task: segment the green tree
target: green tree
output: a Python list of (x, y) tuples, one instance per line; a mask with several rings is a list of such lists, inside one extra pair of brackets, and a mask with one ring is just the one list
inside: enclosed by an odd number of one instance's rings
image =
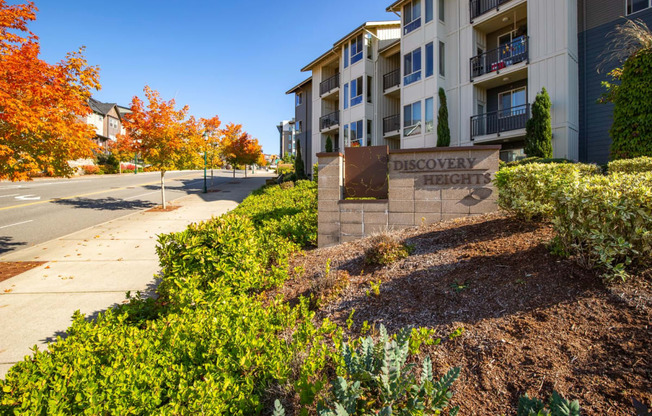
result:
[(450, 132), (448, 117), (447, 100), (445, 92), (443, 88), (439, 88), (439, 92), (440, 108), (439, 108), (437, 124), (437, 147), (446, 147), (450, 146), (450, 139), (451, 141)]
[(639, 21), (629, 21), (617, 27), (612, 34), (612, 40), (608, 46), (609, 54), (625, 64), (621, 68), (617, 68), (609, 73), (614, 82), (603, 82), (608, 91), (601, 102), (610, 102), (614, 104), (613, 124), (610, 130), (610, 135), (612, 139), (611, 150), (611, 160), (640, 157), (645, 156), (652, 156), (652, 34), (645, 24)]
[(553, 154), (552, 143), (552, 136), (551, 115), (550, 111), (551, 107), (551, 100), (545, 88), (543, 87), (541, 92), (537, 94), (534, 104), (532, 106), (532, 117), (527, 121), (526, 125), (525, 152), (528, 157), (552, 158)]
[(327, 136), (326, 141), (325, 147), (325, 151), (329, 153), (332, 152), (333, 152), (333, 144), (332, 140), (330, 136)]
[(296, 145), (296, 156), (294, 164), (296, 176), (298, 180), (308, 179), (307, 178), (305, 171), (304, 163), (302, 159), (301, 152), (300, 140), (297, 140)]

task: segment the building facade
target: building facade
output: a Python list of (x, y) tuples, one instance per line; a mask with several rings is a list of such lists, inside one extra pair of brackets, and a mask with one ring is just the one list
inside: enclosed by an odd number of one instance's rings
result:
[(286, 92), (286, 94), (294, 94), (295, 102), (294, 133), (294, 137), (295, 143), (300, 143), (300, 147), (305, 170), (306, 174), (310, 177), (312, 176), (312, 166), (316, 161), (315, 154), (318, 152), (313, 152), (312, 145), (312, 78), (308, 78), (293, 88)]
[(95, 129), (96, 133), (95, 142), (104, 150), (110, 141), (117, 141), (117, 134), (125, 134), (125, 130), (122, 124), (122, 117), (130, 111), (128, 108), (120, 106), (114, 103), (103, 103), (90, 97), (89, 106), (93, 112), (86, 117), (86, 123), (92, 125)]
[(451, 146), (501, 145), (500, 159), (509, 161), (524, 157), (525, 128), (535, 96), (545, 88), (550, 96), (554, 157), (601, 163), (608, 161), (613, 107), (596, 103), (605, 91), (600, 82), (608, 79), (609, 68), (600, 71), (601, 56), (607, 45), (609, 32), (625, 20), (621, 16), (638, 19), (652, 25), (652, 0), (397, 0), (385, 10), (401, 17), (400, 21), (366, 23), (335, 43), (333, 47), (301, 70), (313, 72), (312, 153), (323, 152), (327, 136), (332, 138), (335, 148), (386, 144), (392, 149), (413, 149), (435, 147), (437, 142), (437, 114), (441, 104), (438, 95), (440, 88), (447, 94)]
[(279, 133), (280, 150), (279, 156), (282, 160), (286, 155), (295, 155), (295, 145), (294, 141), (293, 128), (294, 120), (286, 120), (282, 121), (277, 126)]

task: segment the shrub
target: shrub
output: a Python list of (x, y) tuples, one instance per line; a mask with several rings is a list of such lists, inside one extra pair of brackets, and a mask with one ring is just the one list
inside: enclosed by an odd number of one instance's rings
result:
[(285, 174), (293, 173), (294, 171), (294, 166), (291, 164), (278, 164), (277, 167), (277, 173), (282, 175)]
[(532, 106), (532, 117), (526, 122), (526, 130), (525, 147), (524, 151), (528, 157), (552, 158), (553, 154), (552, 143), (552, 132), (550, 108), (551, 108), (551, 100), (545, 88), (543, 88), (541, 92), (537, 94), (534, 104)]
[(393, 263), (409, 255), (409, 249), (404, 245), (394, 236), (388, 232), (375, 235), (370, 238), (370, 247), (365, 250), (365, 262), (368, 264), (372, 264), (385, 265)]
[(439, 92), (440, 108), (439, 108), (437, 124), (437, 147), (446, 147), (450, 146), (450, 133), (448, 117), (447, 101), (444, 89), (440, 87)]
[(517, 413), (517, 416), (580, 416), (580, 408), (579, 403), (577, 400), (570, 402), (562, 397), (557, 392), (553, 392), (547, 403), (545, 403), (535, 398), (531, 398), (526, 394), (519, 398)]
[(580, 178), (554, 194), (553, 201), (555, 208), (553, 224), (558, 236), (557, 242), (566, 253), (575, 255), (582, 265), (589, 268), (597, 268), (602, 269), (606, 278), (627, 278), (629, 268), (639, 265), (646, 266), (652, 262), (652, 172), (641, 174), (612, 173), (608, 176), (588, 176)]
[(81, 167), (85, 175), (89, 175), (98, 174), (100, 173), (100, 169), (98, 166), (94, 165), (85, 165)]
[(613, 173), (617, 172), (624, 173), (635, 173), (652, 172), (652, 157), (647, 157), (643, 156), (638, 158), (630, 159), (622, 159), (610, 162), (607, 169), (609, 173)]
[(511, 167), (525, 165), (533, 163), (549, 164), (550, 163), (577, 163), (574, 161), (569, 159), (561, 158), (550, 158), (530, 157), (526, 158), (509, 162), (504, 162), (500, 161), (500, 169), (508, 167)]
[(297, 140), (296, 145), (296, 157), (294, 163), (294, 168), (298, 180), (303, 180), (307, 179), (304, 163), (302, 159), (301, 153), (301, 149), (300, 140)]
[(504, 210), (526, 220), (551, 218), (555, 207), (552, 195), (558, 190), (576, 182), (579, 178), (599, 173), (600, 169), (596, 165), (576, 164), (551, 164), (531, 163), (529, 164), (501, 169), (496, 174), (495, 183), (499, 191), (499, 206)]
[(119, 162), (115, 155), (111, 153), (99, 153), (96, 158), (96, 164), (102, 166), (104, 171), (108, 173), (117, 173), (119, 170)]
[(327, 136), (326, 142), (325, 145), (325, 152), (329, 153), (333, 152), (333, 144), (332, 140), (330, 136)]

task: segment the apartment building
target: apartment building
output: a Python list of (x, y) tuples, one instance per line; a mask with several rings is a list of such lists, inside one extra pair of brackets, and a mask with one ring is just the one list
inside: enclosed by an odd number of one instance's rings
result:
[(300, 143), (302, 157), (305, 167), (305, 171), (308, 176), (312, 176), (312, 165), (317, 162), (314, 156), (317, 152), (313, 152), (312, 145), (312, 108), (313, 104), (312, 95), (312, 76), (286, 92), (287, 95), (294, 94), (295, 101), (294, 136), (295, 143)]
[(313, 152), (323, 151), (326, 137), (331, 137), (336, 148), (382, 144), (402, 149), (434, 147), (437, 141), (436, 128), (440, 88), (447, 93), (451, 146), (467, 146), (477, 144), (498, 144), (502, 146), (501, 159), (508, 161), (523, 157), (526, 124), (537, 93), (546, 87), (552, 103), (553, 157), (601, 163), (608, 161), (610, 140), (608, 131), (612, 121), (613, 106), (596, 103), (605, 90), (600, 83), (607, 79), (608, 69), (598, 71), (607, 42), (607, 34), (626, 17), (640, 19), (652, 26), (652, 0), (397, 0), (385, 10), (400, 17), (400, 21), (366, 23), (335, 43), (333, 47), (301, 70), (313, 72)]
[(295, 148), (294, 135), (293, 128), (294, 120), (282, 120), (277, 127), (279, 132), (280, 148), (279, 156), (281, 159), (287, 154), (291, 155), (295, 155)]
[(90, 97), (89, 106), (92, 111), (86, 118), (86, 123), (91, 125), (95, 128), (96, 134), (95, 142), (102, 148), (106, 148), (108, 141), (115, 141), (118, 134), (124, 134), (125, 130), (122, 124), (122, 117), (131, 110), (127, 108), (113, 103), (103, 103)]

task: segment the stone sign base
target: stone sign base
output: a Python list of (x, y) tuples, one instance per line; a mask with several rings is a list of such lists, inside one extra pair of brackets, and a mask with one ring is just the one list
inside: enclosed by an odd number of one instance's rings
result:
[(337, 153), (321, 153), (317, 155), (319, 160), (318, 183), (318, 247), (324, 247), (350, 241), (383, 231), (419, 225), (428, 225), (439, 221), (467, 216), (479, 215), (497, 210), (497, 193), (492, 181), (498, 169), (500, 146), (461, 147), (396, 150), (389, 151), (388, 166), (389, 188), (387, 200), (361, 199), (342, 200), (344, 189), (344, 155)]

